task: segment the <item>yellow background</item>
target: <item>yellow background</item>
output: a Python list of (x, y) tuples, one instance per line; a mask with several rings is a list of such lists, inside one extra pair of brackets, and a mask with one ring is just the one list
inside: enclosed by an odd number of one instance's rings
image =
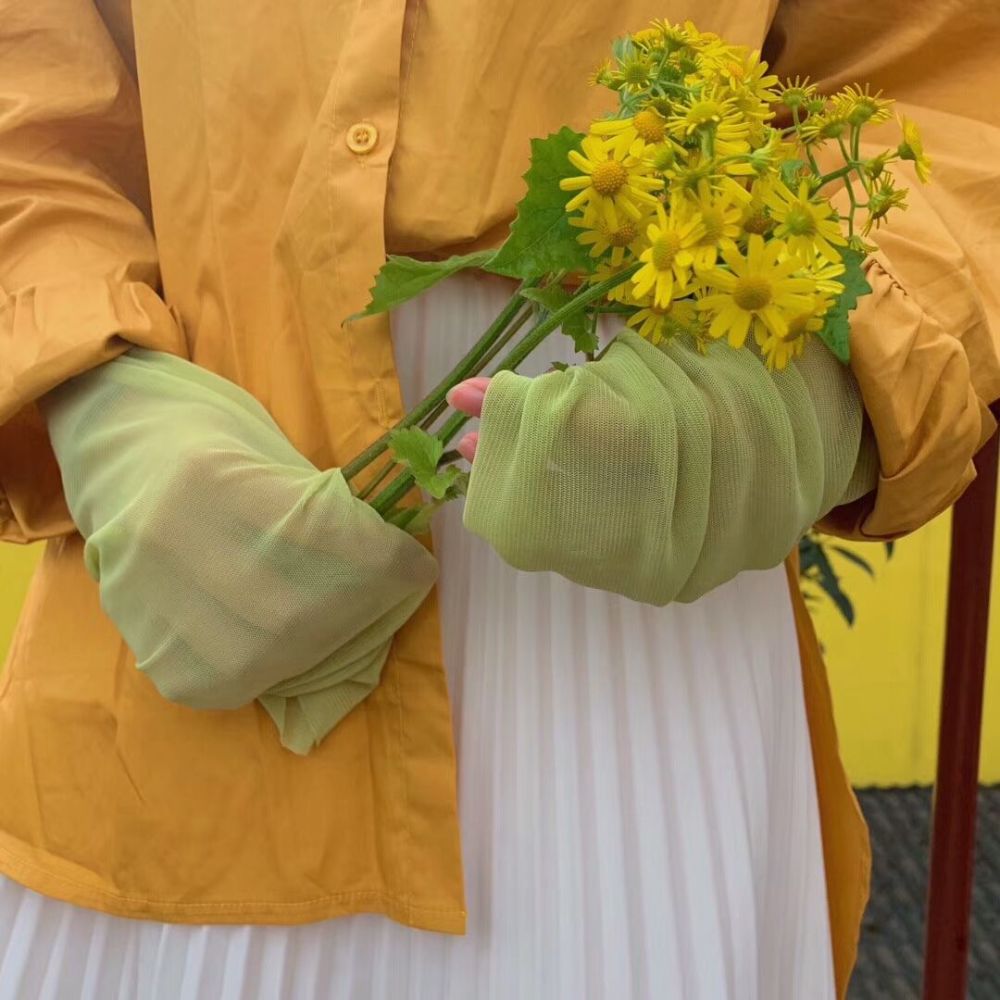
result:
[[(835, 563), (845, 589), (855, 603), (858, 621), (851, 629), (827, 603), (816, 609), (817, 628), (826, 651), (843, 753), (853, 781), (860, 785), (927, 783), (933, 781), (945, 613), (949, 517), (944, 515), (916, 534), (898, 542), (893, 558), (887, 561), (882, 546), (851, 546), (875, 566), (875, 580), (841, 558)], [(0, 659), (4, 657), (31, 571), (42, 546), (0, 545)], [(981, 776), (984, 781), (1000, 782), (1000, 600), (991, 601), (991, 631)], [(995, 592), (1000, 599), (1000, 548), (994, 555)]]

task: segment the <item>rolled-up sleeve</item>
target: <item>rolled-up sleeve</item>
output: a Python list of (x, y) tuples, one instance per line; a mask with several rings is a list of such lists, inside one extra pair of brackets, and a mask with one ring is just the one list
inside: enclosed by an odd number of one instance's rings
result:
[[(879, 249), (867, 265), (872, 291), (852, 314), (851, 362), (879, 450), (880, 472), (877, 491), (847, 507), (834, 510), (820, 526), (845, 537), (888, 539), (913, 531), (955, 502), (975, 476), (972, 458), (997, 427), (988, 407), (1000, 396), (1000, 305), (996, 280), (1000, 261), (1000, 110), (986, 99), (1000, 79), (988, 42), (1000, 32), (1000, 12), (990, 13), (985, 5), (967, 5), (969, 17), (945, 16), (932, 4), (872, 4), (857, 0), (831, 6), (815, 0), (783, 0), (767, 42), (774, 68), (781, 76), (810, 75), (826, 93), (852, 82), (866, 83), (897, 99), (896, 110), (919, 124), (934, 170), (932, 184), (920, 186), (908, 162), (895, 167), (901, 185), (909, 188), (907, 211), (897, 212), (870, 237)], [(893, 123), (866, 129), (861, 155), (876, 153), (899, 142), (899, 128)]]
[(0, 0), (0, 539), (25, 542), (74, 530), (62, 493), (59, 471), (35, 400), (62, 381), (113, 358), (134, 344), (185, 356), (187, 351), (178, 316), (161, 298), (156, 248), (148, 216), (148, 186), (137, 89), (125, 53), (111, 39), (128, 44), (128, 23), (106, 23), (90, 0)]

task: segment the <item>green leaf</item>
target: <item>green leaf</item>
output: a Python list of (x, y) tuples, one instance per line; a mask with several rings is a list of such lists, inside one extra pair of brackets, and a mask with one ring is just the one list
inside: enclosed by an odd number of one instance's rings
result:
[(571, 296), (559, 283), (551, 283), (540, 287), (528, 287), (521, 289), (519, 293), (523, 298), (537, 303), (550, 312), (555, 312), (569, 301)]
[[(578, 313), (570, 316), (562, 324), (561, 331), (572, 339), (576, 350), (581, 353), (590, 353), (596, 351), (599, 345), (595, 329), (585, 309), (581, 309)], [(554, 282), (545, 286), (522, 289), (520, 293), (524, 298), (538, 303), (551, 313), (556, 311), (570, 302), (573, 296), (561, 286)]]
[(432, 518), (439, 508), (449, 501), (466, 494), (470, 473), (461, 471), (452, 465), (447, 471), (458, 473), (443, 496), (426, 504), (396, 510), (387, 517), (388, 522), (395, 524), (413, 534), (421, 534), (429, 530)]
[(397, 461), (409, 468), (417, 484), (436, 499), (442, 499), (463, 473), (456, 466), (450, 466), (438, 472), (438, 463), (444, 451), (444, 446), (437, 438), (418, 428), (405, 428), (392, 433), (390, 437), (390, 449)]
[(570, 367), (567, 363), (563, 362), (555, 361), (551, 361), (548, 371), (566, 371)]
[(800, 159), (791, 159), (781, 163), (779, 172), (782, 180), (786, 186), (793, 190), (797, 190), (799, 181), (801, 178), (802, 170), (807, 166), (806, 162)]
[(565, 206), (572, 195), (559, 189), (559, 180), (573, 175), (574, 169), (566, 157), (570, 150), (578, 148), (583, 135), (564, 126), (560, 131), (542, 139), (533, 139), (531, 143), (532, 154), (530, 169), (523, 175), (529, 189), (517, 206), (517, 215), (507, 240), (489, 263), (487, 270), (512, 277), (536, 279), (559, 270), (593, 272), (596, 263), (585, 247), (577, 241), (578, 231), (569, 224)]
[(858, 298), (872, 291), (861, 267), (865, 259), (865, 254), (848, 247), (840, 247), (840, 251), (845, 267), (845, 273), (838, 279), (844, 286), (844, 290), (826, 317), (824, 325), (817, 335), (838, 359), (847, 364), (850, 358), (849, 340), (850, 336), (849, 312), (855, 308)]
[(832, 551), (836, 552), (841, 556), (857, 565), (873, 578), (875, 575), (874, 570), (870, 564), (865, 559), (848, 549), (841, 546), (832, 546)]
[(621, 62), (625, 61), (633, 57), (636, 53), (636, 48), (630, 36), (626, 35), (615, 38), (612, 43), (612, 52), (615, 59)]
[(364, 310), (349, 317), (348, 321), (390, 310), (415, 297), (445, 278), (461, 270), (472, 268), (485, 268), (496, 251), (488, 250), (459, 256), (454, 256), (442, 261), (423, 261), (404, 256), (390, 255), (376, 276), (375, 283), (370, 290), (370, 302)]

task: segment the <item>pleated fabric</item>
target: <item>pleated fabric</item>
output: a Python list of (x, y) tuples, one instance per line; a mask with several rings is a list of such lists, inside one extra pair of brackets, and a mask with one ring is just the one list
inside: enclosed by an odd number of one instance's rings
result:
[[(821, 839), (796, 637), (783, 569), (743, 574), (695, 603), (659, 609), (574, 585), (554, 575), (517, 573), (462, 527), (458, 503), (439, 515), (434, 531), (439, 562), (444, 649), (454, 710), (469, 927), (464, 938), (413, 930), (371, 914), (300, 926), (190, 926), (126, 920), (56, 902), (0, 878), (0, 1000), (275, 1000), (646, 1000), (825, 1000), (834, 994)], [(426, 392), (497, 312), (508, 293), (505, 285), (470, 278), (446, 284), (400, 310), (394, 326), (397, 363), (408, 404)], [(534, 372), (572, 353), (555, 338), (532, 364)]]

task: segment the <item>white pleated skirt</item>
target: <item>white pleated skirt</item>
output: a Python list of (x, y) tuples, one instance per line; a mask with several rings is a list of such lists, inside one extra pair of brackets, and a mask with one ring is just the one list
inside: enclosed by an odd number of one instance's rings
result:
[[(174, 925), (112, 917), (49, 899), (0, 877), (0, 1000), (491, 1000), (827, 1000), (835, 995), (817, 802), (794, 625), (783, 568), (742, 575), (692, 605), (654, 608), (574, 585), (552, 574), (523, 574), (508, 567), (482, 541), (464, 532), (457, 503), (439, 514), (434, 531), (439, 560), (444, 652), (453, 703), (469, 925), (464, 937), (414, 930), (370, 914), (300, 926)], [(507, 288), (471, 279), (447, 283), (398, 312), (394, 334), (398, 366), (408, 404), (432, 386), (503, 305)], [(542, 349), (533, 371), (572, 354), (555, 338)]]

